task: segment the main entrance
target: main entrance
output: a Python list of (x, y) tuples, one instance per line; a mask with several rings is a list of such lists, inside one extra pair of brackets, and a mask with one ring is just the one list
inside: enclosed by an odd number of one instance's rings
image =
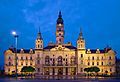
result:
[(63, 75), (63, 68), (58, 68), (58, 75)]

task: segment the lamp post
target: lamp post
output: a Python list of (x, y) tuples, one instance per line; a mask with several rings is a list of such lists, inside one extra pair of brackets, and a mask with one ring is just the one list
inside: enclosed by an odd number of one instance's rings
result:
[(17, 42), (18, 36), (16, 32), (14, 31), (13, 30), (12, 34), (15, 38), (15, 72), (16, 80), (18, 78), (17, 69)]

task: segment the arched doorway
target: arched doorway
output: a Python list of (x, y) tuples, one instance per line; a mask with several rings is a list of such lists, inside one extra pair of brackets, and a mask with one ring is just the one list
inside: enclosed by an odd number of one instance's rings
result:
[(63, 68), (58, 68), (58, 75), (63, 75)]
[(62, 79), (63, 77), (63, 68), (58, 68), (58, 79)]

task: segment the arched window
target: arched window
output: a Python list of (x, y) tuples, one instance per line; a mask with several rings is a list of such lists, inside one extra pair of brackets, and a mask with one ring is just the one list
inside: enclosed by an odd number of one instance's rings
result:
[(110, 55), (109, 58), (110, 61), (112, 59)]
[(30, 60), (32, 60), (32, 56), (31, 55)]
[(62, 56), (59, 56), (58, 59), (58, 65), (62, 65)]
[(70, 61), (73, 66), (75, 63), (75, 58), (76, 57), (72, 56)]
[(37, 60), (37, 64), (40, 64), (40, 62), (41, 61)]
[(12, 57), (7, 58), (10, 60), (11, 58)]
[(7, 63), (10, 65), (8, 66), (11, 66), (11, 62)]
[(50, 58), (51, 57), (47, 56), (45, 58), (45, 64), (48, 65), (50, 64)]

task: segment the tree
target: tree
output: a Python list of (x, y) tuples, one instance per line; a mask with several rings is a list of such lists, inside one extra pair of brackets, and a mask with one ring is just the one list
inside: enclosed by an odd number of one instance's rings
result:
[[(87, 73), (91, 72), (95, 72), (96, 74), (101, 70), (97, 67), (95, 66), (93, 67), (89, 67), (84, 69), (84, 71), (88, 72)], [(89, 75), (88, 74), (88, 76), (89, 76)]]
[(101, 70), (97, 67), (95, 66), (90, 68), (94, 71), (93, 72), (97, 73), (95, 74), (95, 78), (97, 74), (98, 76), (98, 72)]
[(33, 74), (31, 73), (35, 72), (35, 68), (31, 66), (24, 66), (21, 70), (22, 73), (23, 71), (26, 75), (28, 73), (29, 74)]
[(85, 68), (84, 71), (87, 72), (89, 78), (89, 76), (90, 68)]

